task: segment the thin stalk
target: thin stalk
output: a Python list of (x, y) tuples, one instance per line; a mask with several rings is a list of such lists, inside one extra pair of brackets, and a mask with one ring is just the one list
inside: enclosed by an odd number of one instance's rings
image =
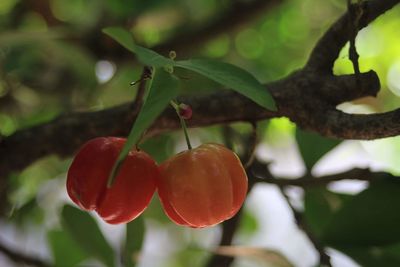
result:
[(189, 137), (187, 129), (187, 126), (185, 120), (180, 116), (179, 115), (181, 125), (183, 129), (187, 145), (189, 150), (193, 148), (192, 147)]
[(192, 147), (188, 133), (187, 126), (185, 121), (182, 117), (179, 112), (179, 106), (175, 101), (171, 101), (170, 103), (171, 105), (175, 110), (180, 120), (180, 123), (184, 133), (187, 145), (189, 150), (193, 149), (192, 148)]

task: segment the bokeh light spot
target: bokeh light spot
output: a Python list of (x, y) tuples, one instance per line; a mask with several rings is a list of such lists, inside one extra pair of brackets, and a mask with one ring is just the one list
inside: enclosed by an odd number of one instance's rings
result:
[(5, 114), (1, 114), (0, 112), (0, 134), (4, 136), (8, 136), (15, 132), (17, 126), (15, 121), (9, 116)]
[(263, 52), (264, 48), (264, 41), (263, 37), (259, 34), (259, 32), (253, 29), (249, 28), (240, 32), (236, 37), (235, 43), (238, 53), (245, 58), (250, 59), (255, 59), (261, 56)]
[(0, 15), (6, 14), (13, 8), (17, 1), (15, 0), (1, 0), (0, 3)]
[(108, 61), (105, 60), (101, 60), (96, 63), (95, 70), (96, 76), (99, 83), (105, 83), (111, 79), (114, 75), (115, 74), (116, 68), (114, 64)]
[(228, 36), (224, 34), (206, 44), (205, 49), (205, 54), (210, 57), (222, 57), (226, 55), (228, 53), (230, 44), (230, 40)]

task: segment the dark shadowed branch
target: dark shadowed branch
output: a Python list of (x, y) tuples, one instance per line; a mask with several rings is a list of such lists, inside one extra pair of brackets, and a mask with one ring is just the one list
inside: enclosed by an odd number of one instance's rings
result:
[[(293, 214), (294, 219), (301, 230), (306, 234), (318, 253), (320, 258), (320, 266), (331, 266), (330, 257), (325, 251), (325, 247), (316, 237), (305, 222), (302, 213), (298, 211), (294, 208), (284, 190), (288, 186), (312, 187), (319, 186), (325, 186), (332, 182), (345, 180), (349, 179), (353, 180), (370, 181), (376, 181), (380, 179), (388, 178), (393, 176), (387, 173), (381, 172), (373, 172), (368, 169), (353, 169), (345, 172), (319, 177), (315, 177), (308, 173), (304, 176), (296, 179), (292, 179), (280, 177), (275, 177), (269, 172), (267, 163), (262, 163), (256, 160), (247, 169), (249, 180), (249, 187), (253, 188), (254, 184), (259, 183), (268, 183), (277, 185), (280, 190)], [(220, 246), (228, 246), (232, 244), (233, 237), (239, 225), (240, 213), (233, 218), (223, 223), (223, 235), (220, 242)], [(213, 255), (208, 263), (207, 267), (225, 267), (230, 266), (234, 259), (233, 257), (218, 255)]]
[(321, 186), (323, 187), (332, 182), (350, 179), (354, 180), (371, 181), (375, 181), (393, 176), (389, 174), (380, 172), (372, 172), (368, 169), (354, 169), (341, 173), (317, 177), (312, 176), (309, 172), (304, 176), (296, 179), (281, 178), (275, 177), (268, 171), (268, 164), (255, 161), (248, 172), (249, 178), (251, 180), (255, 183), (260, 182), (264, 182), (277, 185), (280, 190), (293, 214), (295, 220), (298, 226), (308, 237), (319, 255), (320, 266), (324, 266), (331, 267), (330, 256), (325, 252), (325, 247), (314, 234), (306, 223), (301, 212), (298, 211), (294, 208), (285, 192), (285, 187), (290, 186), (310, 187)]
[[(299, 125), (313, 129), (331, 136), (332, 128), (336, 124), (319, 126), (317, 116), (323, 116), (324, 112), (315, 113), (316, 108), (325, 109), (329, 101), (340, 102), (337, 98), (343, 98), (343, 93), (324, 99), (317, 107), (318, 101), (313, 102), (313, 109), (304, 109), (311, 105), (312, 100), (305, 97), (305, 90), (310, 90), (310, 86), (327, 86), (335, 92), (349, 91), (347, 96), (351, 95), (356, 98), (367, 95), (376, 94), (379, 84), (375, 73), (371, 72), (360, 76), (366, 85), (363, 91), (350, 90), (352, 83), (343, 86), (345, 78), (331, 79), (325, 81), (318, 76), (299, 71), (283, 80), (266, 85), (276, 100), (279, 107), (279, 112), (269, 111), (257, 105), (248, 99), (236, 93), (229, 91), (224, 91), (208, 96), (182, 98), (178, 101), (191, 105), (193, 112), (193, 116), (189, 123), (189, 127), (199, 127), (217, 124), (241, 121), (254, 121), (274, 117), (287, 116), (296, 122), (307, 116), (307, 120)], [(3, 139), (0, 143), (0, 177), (6, 177), (10, 172), (22, 169), (41, 157), (54, 154), (64, 157), (73, 154), (79, 146), (90, 139), (99, 136), (126, 136), (132, 123), (136, 117), (137, 112), (133, 112), (130, 103), (112, 108), (94, 112), (75, 113), (67, 114), (48, 123), (21, 130), (10, 136)], [(165, 131), (174, 130), (180, 127), (179, 123), (172, 108), (168, 108), (154, 123), (148, 131), (148, 135), (153, 135)], [(336, 132), (336, 137), (345, 137), (352, 128)], [(375, 133), (378, 129), (370, 127), (366, 129), (359, 129), (360, 132), (368, 132)], [(357, 131), (352, 138), (357, 139)], [(303, 105), (303, 110), (298, 108)]]
[(138, 113), (143, 103), (143, 99), (145, 94), (147, 83), (146, 81), (152, 77), (152, 71), (150, 67), (146, 66), (145, 66), (139, 79), (140, 80), (135, 81), (131, 83), (132, 86), (138, 84), (138, 88), (137, 93), (134, 100), (132, 104), (133, 113)]
[(8, 247), (1, 241), (0, 242), (0, 252), (6, 256), (11, 260), (17, 263), (24, 264), (29, 266), (42, 267), (50, 267), (51, 265), (41, 260), (30, 255), (26, 255), (22, 253), (16, 251)]
[(284, 191), (284, 187), (283, 186), (279, 186), (280, 191), (293, 214), (293, 216), (299, 228), (306, 234), (313, 245), (314, 247), (317, 251), (319, 255), (319, 266), (324, 267), (331, 267), (332, 265), (330, 260), (330, 256), (326, 254), (325, 249), (325, 247), (324, 247), (310, 230), (308, 226), (303, 219), (302, 213), (298, 212), (293, 206), (291, 203), (289, 198)]
[[(231, 246), (234, 236), (237, 231), (239, 227), (243, 209), (243, 207), (234, 217), (226, 221), (222, 225), (222, 236), (218, 246), (220, 247), (225, 246)], [(257, 140), (256, 129), (257, 125), (254, 123), (252, 123), (252, 131), (246, 136), (240, 136), (243, 144), (248, 149), (242, 153), (244, 155), (240, 155), (241, 161), (244, 165), (253, 161), (254, 157), (254, 150), (257, 144)], [(206, 265), (206, 267), (227, 267), (231, 265), (234, 261), (234, 257), (216, 254), (213, 254)], [(231, 126), (226, 126), (223, 128), (224, 142), (227, 147), (233, 150), (233, 139), (237, 134)], [(254, 179), (249, 179), (248, 194), (250, 193), (254, 185)]]
[[(320, 39), (314, 49), (308, 61), (307, 66), (311, 67), (317, 70), (327, 72), (332, 72), (333, 63), (338, 56), (340, 51), (346, 43), (351, 37), (351, 31), (349, 31), (349, 18), (350, 14), (347, 12), (336, 22), (329, 29)], [(358, 22), (358, 28), (359, 30), (367, 25), (375, 19), (400, 2), (399, 0), (374, 0), (372, 1), (363, 1), (361, 4), (362, 14)]]
[[(242, 216), (243, 207), (234, 217), (222, 223), (222, 236), (218, 246), (231, 246), (234, 236), (238, 229), (240, 225), (240, 221)], [(231, 265), (234, 261), (234, 257), (216, 254), (213, 254), (207, 263), (206, 267), (227, 267)], [(249, 178), (249, 183), (248, 194), (250, 193), (254, 185), (254, 180)]]
[[(222, 225), (222, 236), (220, 241), (219, 246), (228, 246), (232, 245), (232, 241), (235, 234), (239, 226), (242, 213), (240, 210), (234, 217), (229, 220), (225, 221)], [(232, 257), (214, 254), (213, 254), (206, 266), (209, 267), (227, 267), (231, 265), (234, 260), (234, 258)]]
[(299, 178), (293, 179), (282, 177), (275, 177), (270, 174), (268, 170), (268, 163), (263, 163), (256, 160), (249, 168), (248, 175), (250, 179), (257, 183), (262, 182), (274, 184), (280, 186), (289, 186), (310, 187), (325, 186), (333, 182), (345, 180), (350, 180), (369, 181), (367, 182), (375, 181), (386, 178), (394, 177), (393, 175), (383, 172), (373, 172), (368, 169), (355, 168), (344, 172), (316, 177), (308, 173), (303, 176)]

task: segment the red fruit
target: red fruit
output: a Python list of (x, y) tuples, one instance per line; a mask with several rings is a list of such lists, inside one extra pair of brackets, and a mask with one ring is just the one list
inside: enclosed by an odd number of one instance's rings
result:
[(187, 120), (191, 119), (193, 111), (192, 110), (190, 106), (182, 103), (182, 104), (179, 105), (179, 114), (183, 119)]
[(175, 223), (192, 227), (205, 227), (215, 225), (234, 216), (238, 211), (242, 205), (246, 197), (248, 184), (246, 173), (238, 157), (230, 150), (221, 145), (215, 144), (204, 144), (196, 148), (182, 152), (169, 159), (160, 165), (160, 174), (158, 182), (158, 193), (166, 213)]
[(122, 138), (110, 137), (99, 137), (91, 140), (84, 144), (75, 157), (69, 169), (67, 177), (67, 192), (71, 199), (80, 207), (85, 210), (94, 210), (107, 222), (111, 224), (116, 224), (129, 222), (141, 214), (148, 205), (156, 189), (156, 180), (159, 173), (156, 163), (149, 155), (142, 151), (130, 151), (120, 169), (111, 188), (107, 188), (107, 181), (113, 166), (126, 140)]

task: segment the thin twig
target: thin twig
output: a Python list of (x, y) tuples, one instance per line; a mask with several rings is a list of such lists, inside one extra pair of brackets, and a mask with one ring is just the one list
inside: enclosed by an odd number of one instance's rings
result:
[(222, 130), (223, 139), (224, 141), (224, 145), (231, 150), (233, 150), (233, 130), (231, 126), (229, 125), (223, 125)]
[(34, 257), (30, 255), (26, 255), (22, 253), (18, 252), (15, 251), (9, 248), (2, 242), (0, 242), (0, 252), (1, 252), (14, 262), (19, 263), (25, 264), (30, 266), (43, 267), (48, 267), (52, 266), (48, 263), (40, 259)]
[[(242, 213), (241, 209), (234, 217), (229, 220), (225, 221), (222, 225), (222, 236), (220, 242), (218, 246), (228, 246), (232, 244), (233, 237), (237, 230), (239, 226)], [(206, 265), (204, 266), (209, 267), (226, 267), (230, 266), (233, 262), (234, 261), (234, 257), (213, 254)]]
[(222, 133), (224, 140), (225, 146), (230, 149), (234, 151), (234, 140), (239, 141), (241, 146), (245, 148), (243, 152), (239, 155), (240, 159), (243, 164), (244, 168), (249, 167), (255, 159), (255, 155), (254, 153), (258, 142), (257, 133), (257, 122), (250, 122), (252, 129), (249, 134), (243, 135), (228, 125), (224, 125), (222, 128)]
[[(286, 185), (276, 183), (282, 195), (286, 201), (293, 214), (295, 220), (299, 228), (303, 230), (308, 237), (320, 256), (320, 265), (322, 266), (331, 267), (330, 257), (326, 253), (323, 245), (315, 236), (303, 219), (302, 214), (295, 209), (291, 203), (289, 198), (284, 190)], [(269, 180), (274, 179), (278, 181), (279, 179), (275, 179), (268, 169), (267, 165), (263, 165), (264, 169), (263, 174), (264, 172), (264, 178), (269, 176)], [(306, 174), (308, 179), (310, 174)], [(256, 162), (260, 166), (260, 162)]]
[[(143, 69), (142, 73), (139, 80), (135, 82), (131, 83), (131, 85), (133, 85), (137, 83), (139, 83), (137, 92), (134, 100), (132, 104), (132, 116), (128, 116), (128, 119), (127, 124), (131, 124), (132, 118), (138, 114), (143, 104), (147, 86), (147, 80), (151, 79), (152, 77), (152, 70), (149, 66), (144, 66)], [(136, 150), (140, 150), (139, 145), (145, 137), (146, 131), (144, 131), (141, 135), (138, 141), (135, 146)]]
[(359, 28), (359, 21), (361, 17), (363, 10), (360, 4), (356, 4), (352, 5), (351, 0), (347, 0), (347, 6), (349, 17), (348, 15), (349, 44), (350, 42), (349, 51), (349, 58), (352, 62), (357, 82), (360, 83), (360, 78), (359, 80), (360, 72), (359, 65), (358, 58), (359, 60), (359, 55), (356, 48), (356, 38)]
[[(228, 246), (232, 245), (232, 242), (235, 234), (239, 228), (241, 217), (242, 219), (243, 207), (237, 214), (233, 217), (222, 224), (222, 236), (220, 242), (218, 246)], [(227, 256), (214, 254), (213, 255), (205, 266), (208, 267), (228, 267), (234, 262), (234, 257)], [(249, 194), (253, 187), (253, 183), (249, 182), (248, 193)]]
[(248, 141), (246, 147), (247, 148), (245, 153), (243, 163), (244, 161), (244, 167), (247, 168), (254, 162), (255, 158), (255, 150), (258, 142), (257, 129), (257, 123), (255, 122), (251, 122), (252, 128), (252, 130), (248, 137)]
[(151, 79), (152, 73), (152, 71), (150, 67), (146, 66), (144, 66), (143, 69), (140, 79), (136, 82), (132, 83), (132, 85), (136, 84), (137, 82), (139, 83), (137, 93), (135, 98), (132, 104), (133, 109), (133, 113), (136, 114), (140, 109), (143, 103), (143, 99), (145, 94), (146, 88), (147, 83), (145, 82), (149, 79)]
[(285, 192), (284, 191), (284, 186), (279, 186), (277, 187), (281, 190), (280, 191), (287, 203), (292, 212), (296, 222), (299, 228), (306, 234), (316, 250), (319, 254), (319, 261), (320, 266), (329, 267), (331, 267), (330, 256), (326, 254), (323, 244), (317, 239), (303, 219), (302, 214), (295, 209), (291, 203), (289, 198)]
[(388, 173), (380, 172), (373, 172), (368, 169), (355, 168), (345, 172), (330, 175), (326, 175), (321, 177), (315, 177), (310, 174), (306, 174), (305, 176), (295, 179), (286, 178), (280, 177), (274, 177), (268, 172), (267, 167), (268, 164), (261, 163), (257, 161), (250, 168), (249, 176), (257, 182), (262, 182), (274, 184), (281, 186), (295, 186), (304, 187), (325, 186), (332, 182), (352, 179), (350, 180), (369, 181), (374, 181), (385, 178), (394, 177)]
[[(348, 21), (349, 13), (347, 12), (331, 26), (329, 30), (319, 39), (318, 43), (314, 48), (308, 60), (307, 66), (321, 72), (325, 72), (332, 73), (332, 70), (334, 62), (337, 58), (341, 49), (350, 38), (348, 28)], [(400, 2), (399, 0), (372, 0), (368, 1), (365, 1), (359, 5), (365, 8), (359, 20), (359, 30), (368, 25), (372, 21)]]
[[(240, 220), (242, 215), (242, 208), (234, 217), (229, 220), (225, 221), (222, 225), (222, 236), (220, 241), (219, 246), (229, 246), (232, 244), (233, 238), (240, 224)], [(234, 261), (234, 257), (227, 256), (221, 255), (213, 254), (206, 265), (206, 267), (227, 267), (231, 265)], [(235, 132), (233, 128), (229, 125), (225, 125), (222, 129), (223, 138), (224, 140), (225, 146), (232, 150), (233, 150), (233, 140), (235, 136)], [(254, 183), (249, 179), (248, 192), (249, 193), (253, 187)], [(242, 162), (250, 160), (247, 157), (248, 152), (241, 159)], [(246, 144), (248, 145), (253, 146), (250, 144)]]

